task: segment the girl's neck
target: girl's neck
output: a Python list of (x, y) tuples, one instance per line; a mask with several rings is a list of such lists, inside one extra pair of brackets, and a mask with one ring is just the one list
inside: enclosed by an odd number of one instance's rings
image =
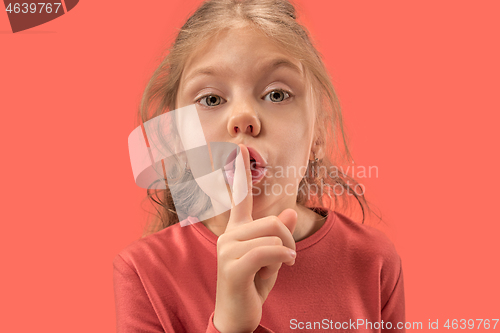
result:
[[(292, 208), (296, 210), (298, 215), (297, 222), (293, 235), (294, 240), (297, 242), (307, 238), (312, 235), (322, 227), (326, 220), (326, 217), (319, 214), (306, 207), (298, 205)], [(224, 233), (230, 215), (230, 211), (226, 211), (226, 212), (201, 222), (213, 233), (217, 236), (219, 236)]]
[(298, 214), (298, 218), (296, 227), (294, 232), (293, 237), (296, 242), (303, 240), (312, 235), (322, 227), (327, 218), (315, 212), (310, 209), (303, 206), (297, 205), (296, 210)]

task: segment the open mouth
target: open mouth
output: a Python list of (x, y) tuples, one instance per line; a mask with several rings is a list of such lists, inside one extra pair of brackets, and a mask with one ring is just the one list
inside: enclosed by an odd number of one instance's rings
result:
[[(258, 162), (262, 159), (261, 158), (257, 159), (252, 155), (258, 154), (253, 149), (249, 148), (250, 158), (250, 169), (252, 176), (252, 184), (256, 184), (262, 180), (266, 173), (266, 169), (262, 162)], [(225, 173), (230, 186), (234, 185), (233, 184), (235, 169), (236, 150), (230, 154), (227, 159), (226, 164), (224, 168)]]
[(266, 168), (258, 166), (256, 161), (252, 156), (250, 159), (250, 168), (252, 175), (252, 183), (255, 184), (261, 181), (265, 174), (266, 170)]

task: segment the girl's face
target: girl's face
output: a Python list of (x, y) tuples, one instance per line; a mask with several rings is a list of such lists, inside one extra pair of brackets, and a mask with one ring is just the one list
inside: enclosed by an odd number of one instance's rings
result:
[(230, 142), (236, 144), (242, 143), (259, 153), (266, 165), (266, 176), (253, 186), (253, 219), (271, 215), (277, 215), (286, 208), (295, 208), (299, 182), (305, 174), (308, 160), (313, 158), (311, 151), (314, 132), (314, 108), (310, 86), (306, 81), (304, 69), (301, 63), (287, 54), (262, 33), (245, 26), (230, 30), (209, 42), (205, 48), (201, 49), (189, 59), (183, 71), (176, 101), (176, 109), (193, 104), (197, 107), (206, 142)]

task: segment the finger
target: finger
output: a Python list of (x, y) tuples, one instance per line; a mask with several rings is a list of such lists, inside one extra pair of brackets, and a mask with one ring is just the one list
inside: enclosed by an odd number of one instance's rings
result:
[(264, 267), (261, 268), (258, 272), (258, 273), (262, 280), (265, 280), (269, 278), (278, 272), (282, 265), (282, 263), (280, 262), (275, 264)]
[(283, 244), (282, 240), (276, 236), (266, 236), (252, 239), (244, 241), (239, 241), (228, 243), (224, 248), (218, 255), (222, 258), (235, 259), (239, 259), (248, 252), (253, 249), (260, 246), (268, 246), (277, 245), (282, 246)]
[[(296, 211), (292, 209), (285, 209), (285, 210), (281, 212), (278, 216), (278, 217), (281, 221), (288, 229), (292, 235), (292, 240), (293, 238), (293, 233), (295, 229), (297, 222), (297, 216), (298, 216)], [(285, 263), (288, 265), (293, 265), (295, 261), (295, 259)], [(294, 244), (294, 248), (290, 247), (295, 250), (295, 241), (293, 240)]]
[(278, 217), (274, 216), (269, 216), (264, 218), (253, 221), (252, 223), (244, 224), (231, 231), (231, 238), (240, 241), (247, 241), (253, 239), (270, 236), (278, 236), (282, 241), (284, 246), (288, 247), (291, 249), (295, 250), (295, 242), (289, 229), (282, 223)]
[(261, 246), (253, 249), (247, 253), (236, 262), (238, 267), (235, 278), (240, 278), (243, 280), (249, 277), (253, 278), (258, 271), (263, 267), (274, 265), (280, 263), (287, 262), (294, 259), (296, 255), (292, 255), (291, 249), (284, 246), (272, 245), (274, 246)]
[(278, 219), (285, 225), (292, 235), (294, 231), (297, 223), (297, 221), (298, 215), (296, 211), (292, 209), (285, 209), (278, 215)]
[(253, 203), (252, 190), (252, 176), (250, 168), (250, 158), (248, 150), (245, 145), (239, 144), (240, 153), (235, 160), (235, 167), (233, 185), (233, 190), (232, 197), (233, 195), (232, 206), (230, 216), (226, 230), (230, 229), (235, 226), (253, 221), (252, 216)]

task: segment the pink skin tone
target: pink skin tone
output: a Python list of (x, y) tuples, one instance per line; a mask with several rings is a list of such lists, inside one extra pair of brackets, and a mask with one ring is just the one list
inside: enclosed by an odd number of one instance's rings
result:
[[(225, 213), (201, 222), (219, 238), (217, 247), (218, 263), (217, 291), (214, 324), (220, 332), (249, 332), (254, 330), (260, 322), (263, 303), (274, 285), (281, 263), (293, 264), (295, 256), (290, 255), (290, 249), (295, 249), (295, 242), (310, 236), (322, 226), (322, 217), (308, 209), (296, 204), (298, 185), (305, 172), (308, 161), (316, 156), (322, 159), (323, 151), (321, 147), (314, 145), (314, 110), (310, 85), (305, 78), (303, 65), (281, 49), (263, 34), (247, 26), (232, 29), (210, 41), (205, 48), (191, 57), (184, 68), (177, 97), (176, 109), (194, 103), (199, 111), (200, 119), (207, 142), (231, 142), (240, 145), (247, 171), (247, 184), (235, 184), (235, 186), (248, 186), (249, 194), (242, 203)], [(247, 145), (258, 151), (269, 167), (266, 176), (253, 186)], [(271, 69), (258, 70), (277, 58), (286, 59), (296, 66), (298, 71), (282, 65)], [(197, 70), (208, 67), (219, 69), (216, 74), (203, 74), (192, 77)], [(267, 182), (267, 192), (271, 193), (272, 185), (280, 195), (265, 195), (263, 181)], [(276, 175), (278, 165), (283, 167), (281, 175)], [(287, 166), (293, 167), (294, 172), (286, 173)]]
[[(253, 188), (254, 195), (259, 192), (255, 187), (260, 187), (260, 195), (255, 195), (252, 215), (255, 220), (272, 215), (276, 216), (288, 207), (297, 211), (299, 223), (294, 233), (294, 239), (298, 241), (307, 237), (320, 227), (314, 222), (322, 218), (317, 214), (295, 203), (299, 183), (305, 172), (308, 160), (313, 160), (312, 146), (314, 133), (314, 112), (310, 86), (306, 81), (302, 64), (279, 48), (275, 43), (259, 32), (247, 27), (241, 27), (208, 42), (208, 46), (190, 58), (185, 66), (178, 91), (176, 108), (195, 104), (199, 111), (200, 119), (207, 142), (215, 141), (241, 143), (256, 149), (267, 162), (268, 166), (266, 177)], [(276, 58), (287, 58), (300, 69), (300, 74), (285, 66), (281, 66), (271, 71), (257, 72), (258, 68)], [(218, 236), (223, 233), (229, 217), (229, 211), (216, 217), (202, 222)], [(186, 81), (193, 72), (209, 66), (220, 68), (221, 75), (200, 75)], [(271, 101), (271, 91), (281, 89), (290, 92), (289, 96), (282, 95), (283, 101), (279, 102)], [(271, 193), (274, 184), (275, 194), (281, 190), (281, 195), (264, 195), (264, 180), (267, 184), (267, 192)], [(215, 96), (217, 106), (209, 106), (206, 95)], [(322, 158), (322, 148), (316, 148), (316, 157)], [(282, 167), (283, 173), (277, 177), (272, 176), (277, 171)], [(292, 170), (287, 176), (286, 167), (294, 168), (296, 175)]]

